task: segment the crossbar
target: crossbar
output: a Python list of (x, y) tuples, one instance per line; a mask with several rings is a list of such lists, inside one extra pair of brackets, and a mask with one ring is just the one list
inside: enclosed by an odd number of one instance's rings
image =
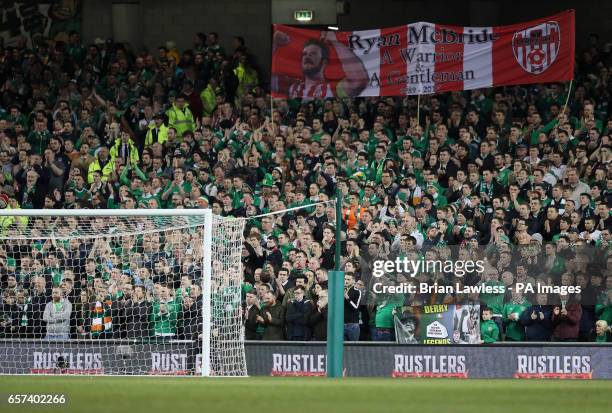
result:
[(159, 216), (204, 216), (206, 209), (0, 209), (0, 216), (27, 217), (35, 216), (42, 217), (56, 217), (63, 216), (86, 217), (136, 217)]

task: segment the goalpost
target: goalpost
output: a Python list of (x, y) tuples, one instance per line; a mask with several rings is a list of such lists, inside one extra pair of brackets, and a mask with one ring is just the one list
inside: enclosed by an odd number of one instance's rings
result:
[(0, 374), (80, 374), (247, 376), (241, 304), (242, 272), (241, 255), (245, 220), (214, 216), (211, 210), (0, 210)]

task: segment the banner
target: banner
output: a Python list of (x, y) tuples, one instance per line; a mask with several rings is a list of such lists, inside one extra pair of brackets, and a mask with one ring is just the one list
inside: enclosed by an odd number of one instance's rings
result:
[(33, 47), (33, 41), (38, 35), (56, 40), (67, 41), (69, 32), (74, 30), (80, 33), (81, 29), (81, 0), (68, 0), (16, 2), (3, 0), (0, 10), (0, 35), (4, 40), (4, 46), (14, 46), (22, 44), (28, 47)]
[(178, 375), (201, 374), (201, 350), (196, 343), (184, 340), (153, 343), (134, 343), (127, 340), (75, 340), (57, 341), (35, 340), (0, 340), (0, 374), (55, 374), (100, 375)]
[[(434, 346), (367, 343), (346, 343), (344, 353), (345, 375), (357, 377), (444, 377), (467, 378), (511, 378), (612, 379), (612, 344), (566, 345), (517, 343), (513, 345), (471, 346)], [(0, 340), (0, 374), (163, 375), (183, 375), (200, 374), (201, 357), (197, 346), (187, 341), (144, 344), (129, 343), (123, 340), (76, 340), (57, 342), (37, 340)], [(326, 343), (283, 342), (247, 342), (245, 346), (248, 376), (326, 376)]]
[(574, 35), (574, 10), (569, 10), (552, 16), (529, 22), (499, 27), (463, 27), (422, 22), (389, 28), (349, 32), (319, 31), (274, 24), (272, 60), (272, 92), (275, 97), (312, 98), (368, 96), (396, 96), (434, 93), (508, 85), (568, 81), (573, 78), (575, 42)]
[(430, 305), (428, 306), (411, 306), (402, 308), (402, 313), (394, 317), (396, 341), (399, 344), (480, 344), (480, 305)]
[[(369, 344), (347, 343), (344, 350), (344, 375), (352, 377), (393, 377), (397, 378), (412, 377), (490, 378), (523, 379), (540, 378), (569, 379), (612, 379), (612, 345), (580, 345), (562, 346), (523, 343), (515, 345), (475, 346), (438, 346)], [(251, 342), (246, 345), (248, 376), (325, 376), (326, 348), (324, 343), (309, 344), (297, 343), (279, 343)]]

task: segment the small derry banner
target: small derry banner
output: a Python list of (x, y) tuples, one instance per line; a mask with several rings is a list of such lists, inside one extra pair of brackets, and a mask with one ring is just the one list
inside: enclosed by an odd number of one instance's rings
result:
[(441, 304), (439, 305), (413, 306), (403, 307), (401, 313), (395, 314), (395, 323), (396, 341), (401, 344), (480, 344), (480, 305), (447, 305)]

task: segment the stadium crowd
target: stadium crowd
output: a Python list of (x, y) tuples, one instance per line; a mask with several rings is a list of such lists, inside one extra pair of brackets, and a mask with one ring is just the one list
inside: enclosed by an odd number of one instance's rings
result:
[[(195, 34), (192, 49), (179, 52), (172, 41), (152, 52), (136, 52), (110, 40), (84, 45), (74, 32), (67, 43), (43, 40), (30, 47), (0, 47), (0, 207), (10, 209), (73, 208), (211, 208), (217, 215), (247, 218), (270, 212), (280, 213), (248, 220), (242, 257), (245, 335), (248, 340), (326, 340), (328, 272), (338, 266), (345, 271), (345, 335), (347, 340), (394, 340), (394, 317), (404, 305), (483, 302), (483, 341), (607, 341), (612, 320), (612, 198), (610, 84), (611, 55), (595, 35), (577, 59), (577, 70), (571, 91), (563, 84), (532, 85), (421, 96), (419, 109), (416, 98), (274, 99), (273, 107), (242, 37), (235, 37), (231, 51), (221, 47), (217, 33)], [(178, 231), (121, 237), (110, 241), (78, 235), (110, 225), (104, 218), (20, 218), (0, 216), (0, 292), (0, 338), (192, 338), (201, 333), (201, 269), (197, 235)], [(454, 245), (461, 257), (487, 260), (487, 271), (459, 278), (451, 273), (419, 274), (423, 282), (514, 285), (527, 280), (544, 285), (582, 286), (581, 295), (505, 294), (478, 297), (420, 293), (399, 301), (367, 293), (373, 261), (401, 257), (444, 258)], [(336, 240), (334, 198), (338, 190), (344, 200), (341, 240)], [(43, 238), (49, 227), (74, 238), (62, 243)], [(11, 236), (28, 230), (29, 240), (11, 240)], [(341, 263), (336, 263), (335, 244), (341, 242)]]

